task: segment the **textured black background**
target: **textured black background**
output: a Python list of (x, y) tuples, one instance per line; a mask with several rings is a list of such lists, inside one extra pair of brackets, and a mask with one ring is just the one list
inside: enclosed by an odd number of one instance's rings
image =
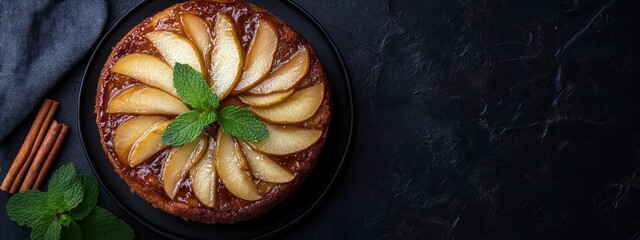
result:
[[(459, 1), (447, 0), (357, 0), (329, 1), (295, 0), (319, 20), (336, 42), (350, 72), (356, 105), (356, 123), (353, 153), (342, 176), (326, 201), (304, 222), (283, 236), (289, 238), (389, 239), (636, 239), (640, 237), (640, 136), (640, 1), (630, 0)], [(81, 148), (76, 130), (76, 107), (80, 76), (86, 65), (81, 64), (49, 95), (63, 105), (56, 118), (73, 126), (57, 164), (72, 160), (84, 175), (93, 175)], [(5, 174), (32, 121), (33, 115), (2, 144), (1, 173)], [(157, 239), (161, 238), (127, 215), (103, 192), (98, 202), (132, 225), (140, 239)], [(8, 220), (4, 206), (8, 197), (3, 191), (0, 195), (0, 234), (11, 239), (26, 239), (29, 231)], [(133, 3), (110, 9), (111, 23), (125, 12)]]

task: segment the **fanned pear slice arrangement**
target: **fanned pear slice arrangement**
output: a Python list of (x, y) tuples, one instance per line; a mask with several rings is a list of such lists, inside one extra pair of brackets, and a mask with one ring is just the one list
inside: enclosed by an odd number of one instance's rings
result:
[(261, 197), (255, 186), (245, 159), (239, 146), (232, 136), (224, 132), (220, 131), (217, 138), (218, 142), (216, 150), (216, 169), (222, 182), (232, 194), (240, 198), (251, 201), (259, 200)]
[(204, 64), (197, 48), (191, 41), (174, 32), (162, 30), (147, 33), (146, 37), (155, 47), (169, 65), (173, 67), (177, 63), (189, 64), (192, 68), (201, 73), (205, 73), (204, 68)]
[(112, 70), (115, 74), (116, 73), (128, 76), (150, 86), (155, 87), (168, 93), (176, 97), (179, 97), (173, 84), (173, 72), (171, 67), (162, 60), (149, 54), (139, 53), (134, 53), (123, 57), (116, 62)]
[(237, 96), (241, 101), (250, 106), (257, 107), (266, 107), (274, 105), (279, 103), (283, 101), (289, 97), (294, 93), (294, 89), (289, 89), (291, 90), (281, 92), (277, 92), (265, 95), (243, 95)]
[(247, 54), (245, 61), (244, 71), (243, 72), (240, 81), (235, 88), (235, 92), (236, 94), (244, 91), (256, 85), (270, 73), (273, 62), (274, 55), (278, 45), (278, 33), (276, 28), (268, 21), (263, 19), (258, 19), (258, 25), (255, 36), (252, 41)]
[(215, 36), (213, 42), (214, 48), (211, 54), (211, 83), (213, 91), (217, 94), (219, 99), (223, 99), (232, 92), (242, 74), (242, 68), (244, 60), (243, 50), (235, 29), (235, 24), (230, 16), (219, 12), (216, 18), (215, 31), (214, 29)]
[(205, 154), (208, 143), (207, 138), (201, 137), (193, 142), (172, 149), (165, 162), (162, 173), (162, 179), (165, 191), (170, 198), (174, 199), (179, 188), (179, 184), (184, 180), (191, 169)]
[(261, 118), (273, 123), (290, 124), (302, 122), (312, 117), (316, 112), (320, 106), (324, 98), (324, 87), (321, 83), (298, 91), (285, 101), (273, 106), (262, 108), (256, 107), (252, 109), (255, 114)]
[(204, 157), (191, 169), (189, 174), (190, 178), (191, 187), (197, 199), (203, 204), (208, 207), (214, 207), (216, 202), (217, 180), (218, 182), (217, 174), (215, 170), (215, 155), (216, 143), (214, 139), (210, 139), (208, 148)]
[(306, 76), (309, 70), (309, 53), (306, 47), (303, 47), (302, 50), (298, 51), (293, 57), (265, 79), (259, 84), (249, 90), (248, 92), (255, 95), (262, 95), (274, 92), (288, 90), (292, 88), (301, 80)]
[(295, 176), (288, 170), (281, 166), (276, 162), (267, 156), (255, 151), (248, 145), (244, 142), (239, 141), (241, 148), (253, 174), (257, 178), (264, 181), (276, 183), (284, 183), (293, 180)]
[(296, 153), (304, 150), (311, 146), (319, 140), (322, 135), (322, 131), (320, 130), (309, 129), (293, 126), (277, 127), (267, 124), (267, 129), (269, 133), (269, 137), (259, 142), (248, 142), (255, 149), (265, 154), (279, 156)]
[(158, 152), (169, 147), (161, 142), (162, 134), (168, 125), (170, 124), (171, 120), (161, 122), (157, 123), (143, 133), (140, 137), (133, 145), (130, 151), (129, 156), (129, 167), (135, 167), (143, 163), (153, 155)]
[(116, 94), (111, 100), (108, 107), (107, 112), (115, 114), (157, 115), (162, 115), (175, 116), (190, 110), (182, 101), (167, 93), (157, 89), (145, 86), (134, 86), (125, 89)]
[(129, 165), (128, 158), (129, 160), (129, 154), (134, 143), (149, 129), (156, 124), (166, 120), (166, 118), (158, 116), (138, 116), (140, 117), (135, 117), (126, 121), (119, 126), (116, 131), (113, 142), (115, 152), (118, 159), (124, 164)]
[[(183, 31), (154, 30), (144, 36), (156, 50), (155, 54), (145, 53), (132, 53), (121, 58), (114, 64), (111, 72), (135, 79), (137, 83), (113, 94), (106, 110), (111, 114), (135, 115), (118, 126), (113, 138), (115, 154), (124, 165), (134, 168), (156, 156), (163, 150), (167, 153), (161, 172), (161, 181), (165, 192), (170, 199), (176, 199), (180, 188), (184, 182), (188, 180), (193, 194), (203, 206), (214, 208), (217, 204), (217, 191), (224, 188), (237, 198), (249, 201), (256, 201), (263, 198), (258, 190), (257, 182), (280, 184), (291, 182), (296, 176), (287, 165), (279, 163), (283, 156), (298, 153), (310, 148), (321, 139), (324, 132), (302, 124), (318, 112), (325, 99), (325, 84), (317, 83), (303, 88), (297, 87), (310, 71), (310, 50), (304, 45), (300, 45), (297, 51), (281, 59), (276, 59), (280, 33), (273, 23), (263, 18), (257, 19), (255, 31), (245, 54), (232, 17), (219, 11), (213, 22), (190, 13), (183, 13), (178, 20)], [(196, 140), (180, 146), (163, 145), (162, 135), (175, 116), (196, 110), (183, 103), (174, 86), (174, 68), (177, 63), (186, 64), (199, 72), (219, 99), (236, 98), (248, 106), (248, 110), (267, 123), (268, 138), (256, 142), (244, 141), (233, 137), (222, 128), (215, 128), (214, 132), (200, 133)], [(240, 101), (230, 101), (232, 105)], [(276, 62), (282, 63), (275, 67)]]
[(211, 46), (211, 38), (208, 27), (205, 21), (199, 17), (189, 13), (185, 13), (187, 14), (182, 15), (181, 21), (186, 34), (189, 38), (197, 47), (202, 55), (205, 56), (208, 52)]

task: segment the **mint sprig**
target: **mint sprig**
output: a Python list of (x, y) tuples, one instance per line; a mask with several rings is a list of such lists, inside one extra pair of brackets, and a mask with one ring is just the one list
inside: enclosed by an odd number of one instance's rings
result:
[(205, 127), (217, 121), (220, 125), (223, 131), (246, 141), (259, 141), (268, 137), (268, 133), (265, 124), (258, 119), (249, 110), (235, 106), (228, 106), (219, 111), (218, 110), (220, 103), (217, 95), (211, 90), (201, 74), (196, 71), (190, 66), (186, 64), (176, 63), (173, 72), (173, 84), (179, 96), (182, 98), (183, 102), (191, 106), (193, 110), (181, 114), (169, 124), (163, 133), (162, 140), (163, 143), (171, 146), (180, 146), (193, 141), (199, 136)]
[(183, 145), (192, 141), (200, 135), (204, 127), (212, 123), (216, 120), (216, 113), (208, 111), (200, 113), (195, 110), (190, 111), (180, 115), (171, 123), (167, 127), (164, 131), (162, 141), (169, 145), (176, 146)]
[(235, 106), (229, 106), (219, 111), (219, 119), (218, 121), (224, 131), (234, 136), (242, 136), (241, 139), (248, 141), (260, 141), (268, 136), (268, 132), (264, 123), (257, 119), (249, 110)]
[[(55, 172), (48, 184), (48, 191), (29, 190), (18, 193), (11, 197), (7, 204), (7, 215), (19, 225), (32, 228), (30, 239), (134, 239), (133, 230), (124, 222), (106, 210), (96, 206), (99, 191), (96, 179), (80, 176), (72, 163), (64, 165)], [(100, 226), (96, 227), (97, 222)]]
[(184, 102), (195, 109), (206, 111), (215, 111), (219, 106), (219, 101), (217, 95), (210, 90), (202, 75), (196, 71), (190, 66), (187, 64), (176, 63), (174, 67), (173, 76), (173, 83), (179, 96), (183, 99)]
[(99, 191), (97, 182), (95, 179), (87, 177), (81, 177), (81, 184), (83, 188), (83, 199), (78, 205), (78, 206), (68, 212), (69, 217), (74, 220), (81, 220), (87, 216), (92, 210), (97, 203)]

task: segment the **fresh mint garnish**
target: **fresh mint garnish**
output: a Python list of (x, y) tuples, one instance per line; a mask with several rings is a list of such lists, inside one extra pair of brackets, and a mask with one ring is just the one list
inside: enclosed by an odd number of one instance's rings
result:
[(7, 206), (7, 213), (13, 221), (22, 226), (34, 227), (46, 225), (47, 228), (50, 222), (44, 223), (42, 220), (55, 217), (57, 211), (59, 211), (58, 207), (54, 206), (57, 200), (53, 200), (51, 197), (52, 193), (45, 193), (34, 190), (27, 190), (14, 195), (14, 196), (9, 199)]
[(173, 76), (173, 83), (179, 96), (183, 99), (184, 102), (195, 109), (203, 111), (214, 111), (218, 108), (219, 104), (217, 95), (210, 90), (209, 86), (205, 81), (202, 75), (196, 71), (190, 66), (186, 64), (176, 63), (174, 67)]
[(45, 239), (49, 240), (56, 239), (60, 239), (60, 235), (62, 227), (61, 223), (58, 221), (52, 221), (46, 230), (41, 239)]
[(63, 199), (62, 203), (66, 204), (62, 208), (56, 210), (68, 211), (78, 206), (83, 199), (83, 188), (81, 178), (75, 168), (72, 164), (66, 164), (56, 171), (53, 175), (49, 182), (48, 188), (49, 192), (60, 193)]
[(86, 217), (91, 211), (97, 203), (99, 191), (97, 182), (95, 179), (88, 177), (81, 177), (81, 182), (84, 192), (83, 199), (77, 207), (68, 212), (68, 216), (75, 220), (80, 220)]
[(180, 115), (171, 123), (167, 127), (164, 132), (161, 140), (166, 144), (174, 146), (180, 146), (190, 142), (197, 138), (201, 133), (204, 127), (212, 123), (216, 120), (216, 113), (207, 111), (207, 112), (200, 113), (195, 110), (190, 111)]
[(249, 110), (235, 106), (227, 106), (219, 112), (219, 118), (218, 122), (224, 131), (232, 135), (247, 141), (252, 141), (256, 142), (268, 137), (268, 132), (264, 123), (257, 119)]
[(220, 111), (218, 111), (220, 103), (217, 95), (211, 90), (201, 74), (196, 71), (190, 66), (186, 64), (176, 63), (174, 67), (173, 78), (173, 84), (178, 94), (184, 102), (193, 108), (191, 111), (181, 114), (169, 124), (163, 133), (162, 140), (163, 143), (171, 146), (180, 146), (193, 141), (200, 135), (205, 127), (218, 121), (224, 131), (234, 136), (247, 141), (259, 141), (269, 136), (265, 124), (258, 119), (249, 110), (233, 106), (226, 107)]
[(93, 178), (81, 177), (72, 163), (67, 163), (57, 170), (49, 181), (47, 193), (36, 190), (27, 190), (16, 194), (10, 198), (7, 204), (7, 213), (10, 218), (21, 226), (31, 227), (31, 239), (134, 239), (133, 230), (124, 222), (106, 210), (96, 206), (99, 191), (97, 183)]

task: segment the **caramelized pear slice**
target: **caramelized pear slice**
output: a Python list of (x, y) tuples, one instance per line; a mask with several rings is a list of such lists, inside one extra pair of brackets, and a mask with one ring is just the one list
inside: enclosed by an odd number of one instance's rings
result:
[(197, 71), (203, 74), (203, 67), (204, 65), (196, 46), (190, 41), (174, 32), (162, 30), (158, 30), (146, 34), (145, 37), (152, 43), (168, 64), (172, 67), (177, 63), (187, 64)]
[(324, 98), (324, 84), (318, 84), (298, 91), (289, 98), (282, 102), (276, 105), (264, 108), (260, 108), (256, 107), (252, 108), (253, 113), (267, 121), (275, 123), (287, 124), (298, 123), (302, 122), (312, 117), (316, 112), (320, 106)]
[(134, 143), (129, 154), (129, 167), (135, 167), (144, 162), (156, 153), (169, 147), (161, 142), (163, 132), (172, 120), (165, 120), (167, 121), (160, 122), (156, 124), (143, 133), (141, 137)]
[(277, 127), (267, 124), (265, 125), (269, 133), (269, 136), (261, 141), (257, 142), (247, 142), (254, 149), (268, 155), (285, 155), (299, 152), (304, 150), (316, 143), (322, 135), (322, 130), (306, 129), (293, 126)]
[(116, 155), (119, 160), (125, 165), (129, 165), (128, 157), (131, 149), (135, 142), (141, 137), (144, 132), (156, 124), (162, 121), (166, 120), (166, 118), (157, 116), (140, 116), (128, 120), (121, 124), (116, 130), (115, 135), (113, 139), (113, 144)]
[(302, 78), (306, 76), (309, 70), (309, 54), (307, 48), (305, 47), (299, 51), (289, 60), (268, 76), (259, 84), (249, 90), (249, 93), (258, 95), (262, 95), (278, 91), (282, 91), (290, 89), (296, 85)]
[(209, 29), (206, 23), (203, 19), (199, 17), (189, 13), (184, 13), (181, 18), (182, 24), (186, 34), (189, 38), (197, 47), (202, 55), (203, 57), (207, 53), (211, 45), (211, 38)]
[(162, 180), (165, 192), (172, 199), (174, 199), (176, 195), (181, 182), (185, 179), (187, 174), (196, 163), (204, 156), (206, 148), (208, 144), (206, 138), (200, 136), (197, 140), (179, 147), (172, 148), (164, 164), (162, 172)]
[(274, 56), (278, 43), (278, 31), (269, 21), (261, 18), (258, 22), (257, 30), (249, 48), (245, 61), (244, 71), (242, 74), (241, 79), (235, 88), (234, 93), (237, 94), (246, 90), (256, 85), (270, 73), (272, 66)]
[(107, 111), (109, 113), (133, 114), (148, 115), (177, 115), (190, 110), (187, 106), (178, 99), (160, 90), (151, 87), (143, 86), (134, 86), (123, 90), (118, 93), (110, 100)]
[(215, 203), (217, 184), (217, 174), (215, 170), (215, 154), (216, 142), (212, 139), (210, 139), (208, 148), (205, 155), (190, 171), (190, 181), (191, 187), (197, 199), (204, 205), (208, 207), (215, 207)]
[(242, 51), (242, 47), (236, 32), (233, 20), (227, 15), (223, 13), (219, 13), (216, 17), (213, 44), (214, 49), (211, 53), (211, 64), (210, 75), (212, 90), (218, 95), (219, 99), (223, 99), (234, 89), (240, 78), (244, 59), (244, 55)]
[(132, 53), (121, 58), (115, 63), (112, 69), (112, 72), (130, 77), (139, 81), (144, 84), (158, 88), (176, 97), (179, 97), (173, 84), (173, 72), (171, 67), (162, 60), (152, 55), (141, 53)]
[(274, 105), (283, 101), (292, 95), (295, 89), (291, 89), (286, 91), (280, 92), (275, 92), (270, 94), (264, 95), (242, 95), (238, 97), (241, 101), (250, 106), (257, 107), (266, 107)]
[(292, 173), (265, 155), (257, 152), (250, 148), (247, 144), (243, 142), (238, 140), (240, 144), (242, 150), (253, 175), (257, 178), (264, 181), (276, 183), (284, 183), (293, 180), (294, 176)]
[(261, 197), (254, 184), (245, 159), (238, 145), (235, 141), (229, 134), (219, 131), (218, 137), (218, 141), (216, 149), (216, 160), (215, 162), (216, 170), (224, 186), (235, 196), (245, 200), (254, 201), (259, 200)]

